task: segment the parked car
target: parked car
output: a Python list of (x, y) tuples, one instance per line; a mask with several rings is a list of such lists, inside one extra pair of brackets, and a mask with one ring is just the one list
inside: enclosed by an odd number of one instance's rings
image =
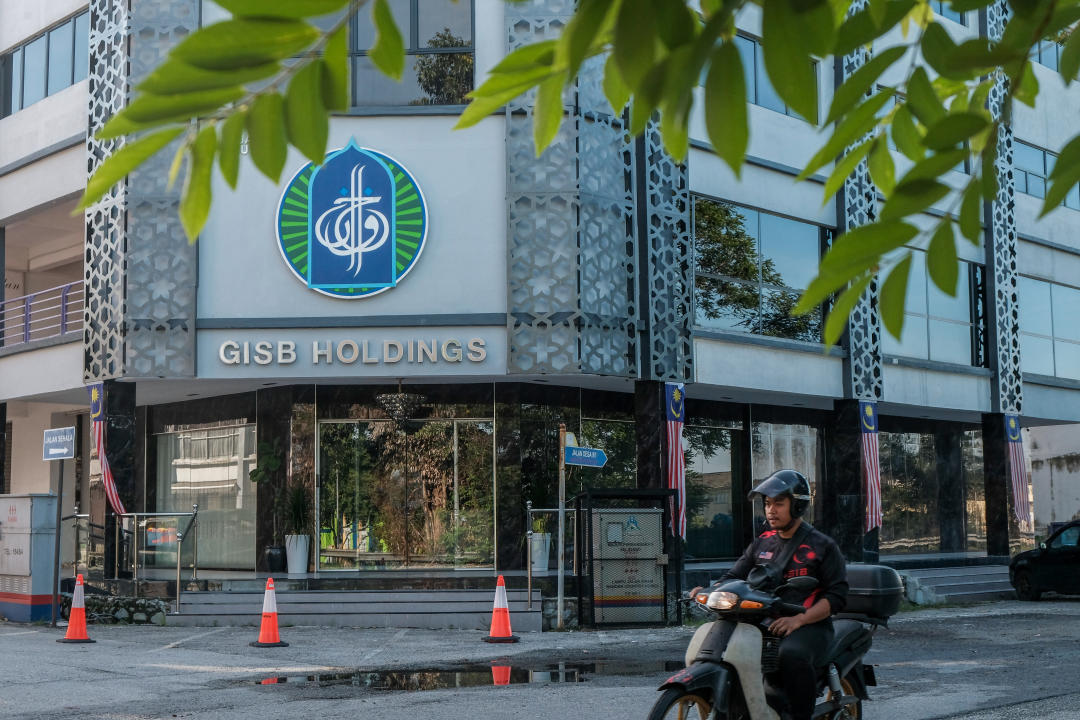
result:
[(1010, 582), (1021, 600), (1038, 600), (1044, 592), (1051, 591), (1067, 594), (1080, 594), (1080, 520), (1070, 522), (1059, 528), (1035, 549), (1021, 553), (1012, 559), (1009, 569)]

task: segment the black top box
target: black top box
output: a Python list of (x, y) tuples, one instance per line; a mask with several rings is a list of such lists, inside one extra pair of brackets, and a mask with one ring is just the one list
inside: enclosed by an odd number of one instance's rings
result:
[(879, 565), (851, 564), (846, 567), (849, 586), (847, 604), (843, 611), (845, 615), (849, 614), (864, 615), (878, 619), (886, 620), (898, 611), (904, 592), (902, 581), (899, 575), (893, 568)]

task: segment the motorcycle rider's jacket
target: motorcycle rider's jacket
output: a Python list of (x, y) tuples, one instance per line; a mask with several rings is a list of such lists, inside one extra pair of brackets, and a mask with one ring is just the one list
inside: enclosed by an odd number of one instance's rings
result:
[[(800, 593), (794, 590), (785, 592), (784, 597), (788, 602), (801, 603), (808, 609), (819, 599), (823, 597), (828, 600), (833, 614), (841, 612), (847, 603), (848, 585), (846, 574), (846, 562), (837, 544), (827, 535), (811, 527), (794, 552), (782, 573), (785, 580), (798, 576), (809, 576), (818, 579), (818, 586), (810, 593)], [(756, 565), (769, 563), (782, 555), (787, 543), (796, 540), (798, 533), (789, 540), (782, 538), (776, 530), (768, 530), (755, 539), (736, 563), (724, 576), (720, 582), (732, 579), (745, 580)]]

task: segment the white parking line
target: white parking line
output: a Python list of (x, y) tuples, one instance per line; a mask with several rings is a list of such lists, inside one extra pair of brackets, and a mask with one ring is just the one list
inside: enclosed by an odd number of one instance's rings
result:
[(387, 647), (392, 646), (397, 641), (403, 638), (408, 633), (409, 629), (402, 629), (395, 633), (389, 642), (381, 646), (370, 651), (359, 659), (361, 663), (365, 662), (370, 659), (375, 655), (379, 653)]
[(34, 634), (40, 632), (39, 630), (30, 630), (28, 631), (24, 631), (8, 633), (0, 633), (0, 637), (8, 637), (20, 635), (30, 634)]
[[(222, 627), (202, 633), (187, 637), (161, 647), (160, 649), (172, 649), (177, 647), (181, 644), (192, 640), (200, 638), (223, 631), (228, 628)], [(157, 650), (149, 650), (146, 652), (154, 652)]]

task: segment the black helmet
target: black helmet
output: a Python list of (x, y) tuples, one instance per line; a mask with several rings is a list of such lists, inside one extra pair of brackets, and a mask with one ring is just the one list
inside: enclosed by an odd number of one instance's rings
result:
[(776, 498), (786, 494), (792, 498), (792, 508), (791, 513), (793, 518), (801, 517), (809, 506), (811, 499), (811, 492), (808, 480), (800, 473), (794, 470), (786, 469), (777, 471), (755, 486), (748, 494), (748, 498), (753, 502), (757, 496)]

